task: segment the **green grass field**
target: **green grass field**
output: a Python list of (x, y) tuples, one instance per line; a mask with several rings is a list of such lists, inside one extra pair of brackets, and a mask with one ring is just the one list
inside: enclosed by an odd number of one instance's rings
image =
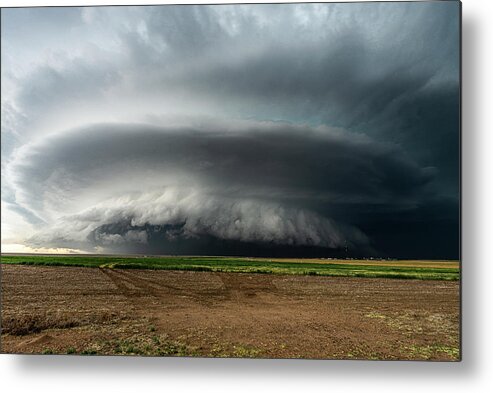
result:
[(397, 261), (375, 260), (335, 260), (313, 259), (271, 259), (263, 258), (166, 256), (160, 257), (107, 256), (91, 255), (76, 256), (62, 255), (2, 255), (0, 259), (2, 264), (13, 264), (51, 266), (71, 266), (99, 268), (178, 270), (221, 272), (261, 273), (268, 274), (286, 274), (332, 276), (380, 278), (414, 279), (433, 280), (459, 280), (459, 265), (457, 261)]

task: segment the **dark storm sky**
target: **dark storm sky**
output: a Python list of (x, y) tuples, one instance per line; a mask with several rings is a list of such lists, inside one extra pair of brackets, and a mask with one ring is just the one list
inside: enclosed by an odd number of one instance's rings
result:
[(459, 258), (459, 2), (187, 6), (8, 9), (2, 11), (2, 251), (64, 249), (91, 252), (115, 252), (300, 256), (377, 256), (407, 258)]

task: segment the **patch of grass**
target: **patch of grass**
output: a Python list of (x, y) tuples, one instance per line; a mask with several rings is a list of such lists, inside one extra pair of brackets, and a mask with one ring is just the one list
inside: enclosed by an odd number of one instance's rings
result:
[(98, 355), (98, 351), (94, 349), (87, 349), (82, 351), (79, 353), (82, 355)]
[(163, 356), (195, 356), (198, 354), (186, 345), (178, 342), (166, 342), (158, 348), (158, 355)]
[(405, 351), (413, 357), (417, 357), (425, 360), (437, 358), (444, 354), (448, 356), (451, 360), (459, 360), (460, 351), (458, 347), (436, 344), (438, 345), (433, 345), (421, 346), (413, 345), (404, 347), (404, 351)]
[(380, 353), (374, 351), (369, 348), (359, 347), (354, 347), (347, 351), (342, 351), (338, 353), (332, 354), (334, 353), (327, 354), (326, 358), (331, 359), (329, 358), (338, 359), (350, 359), (373, 360), (379, 360), (392, 359), (392, 357), (386, 356)]
[(261, 356), (262, 352), (261, 350), (253, 347), (239, 344), (224, 343), (220, 344), (215, 343), (210, 352), (207, 356), (213, 357), (230, 358), (230, 357), (237, 358), (257, 358)]
[(76, 352), (75, 348), (71, 347), (69, 347), (66, 352), (66, 354), (70, 355), (71, 354), (76, 354)]
[(198, 355), (195, 349), (181, 342), (170, 340), (165, 336), (154, 336), (152, 337), (135, 337), (119, 340), (113, 340), (102, 344), (102, 349), (105, 353), (125, 355), (158, 356), (196, 356)]
[(220, 357), (228, 357), (228, 352), (226, 348), (222, 345), (218, 344), (214, 344), (208, 356), (217, 358)]
[(364, 315), (369, 318), (378, 319), (390, 328), (411, 339), (422, 336), (426, 331), (430, 334), (446, 334), (448, 339), (446, 339), (447, 344), (454, 346), (459, 342), (458, 322), (451, 321), (446, 315), (439, 313), (431, 313), (424, 311), (402, 310), (398, 312), (389, 312), (383, 313), (375, 311), (370, 312)]
[(150, 269), (248, 273), (271, 274), (290, 274), (324, 276), (413, 279), (436, 280), (459, 280), (459, 268), (450, 267), (452, 262), (444, 262), (442, 267), (437, 267), (440, 262), (432, 262), (416, 261), (416, 266), (410, 266), (409, 260), (401, 266), (395, 261), (388, 262), (384, 261), (373, 262), (366, 260), (355, 261), (351, 260), (346, 261), (342, 260), (335, 261), (325, 260), (312, 261), (308, 260), (289, 261), (254, 258), (224, 257), (130, 257), (108, 256), (78, 256), (56, 255), (49, 256), (33, 255), (1, 255), (1, 264), (14, 264), (52, 266), (69, 266), (129, 269)]
[(232, 357), (243, 358), (254, 358), (259, 357), (260, 353), (261, 355), (261, 350), (255, 348), (243, 346), (242, 345), (238, 345), (233, 347)]
[(52, 349), (46, 349), (42, 351), (42, 354), (47, 355), (55, 354), (54, 353)]

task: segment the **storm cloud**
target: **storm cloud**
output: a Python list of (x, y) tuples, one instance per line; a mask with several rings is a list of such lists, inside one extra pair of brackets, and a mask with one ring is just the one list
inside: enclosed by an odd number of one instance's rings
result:
[[(402, 3), (123, 7), (48, 9), (13, 9), (2, 12), (2, 208), (17, 213), (30, 227), (1, 236), (30, 248), (72, 248), (87, 251), (126, 252), (279, 255), (281, 250), (298, 255), (340, 255), (451, 258), (458, 257), (459, 149), (459, 8), (456, 2)], [(66, 14), (71, 17), (56, 29), (47, 22)], [(45, 37), (40, 45), (31, 45), (27, 39), (35, 33)]]

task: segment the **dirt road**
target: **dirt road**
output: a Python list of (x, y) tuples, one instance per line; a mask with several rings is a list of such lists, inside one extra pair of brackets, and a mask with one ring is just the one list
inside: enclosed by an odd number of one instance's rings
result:
[(2, 353), (125, 354), (180, 356), (224, 356), (247, 357), (367, 359), (414, 359), (457, 360), (459, 337), (459, 282), (271, 275), (255, 274), (136, 270), (2, 265)]

